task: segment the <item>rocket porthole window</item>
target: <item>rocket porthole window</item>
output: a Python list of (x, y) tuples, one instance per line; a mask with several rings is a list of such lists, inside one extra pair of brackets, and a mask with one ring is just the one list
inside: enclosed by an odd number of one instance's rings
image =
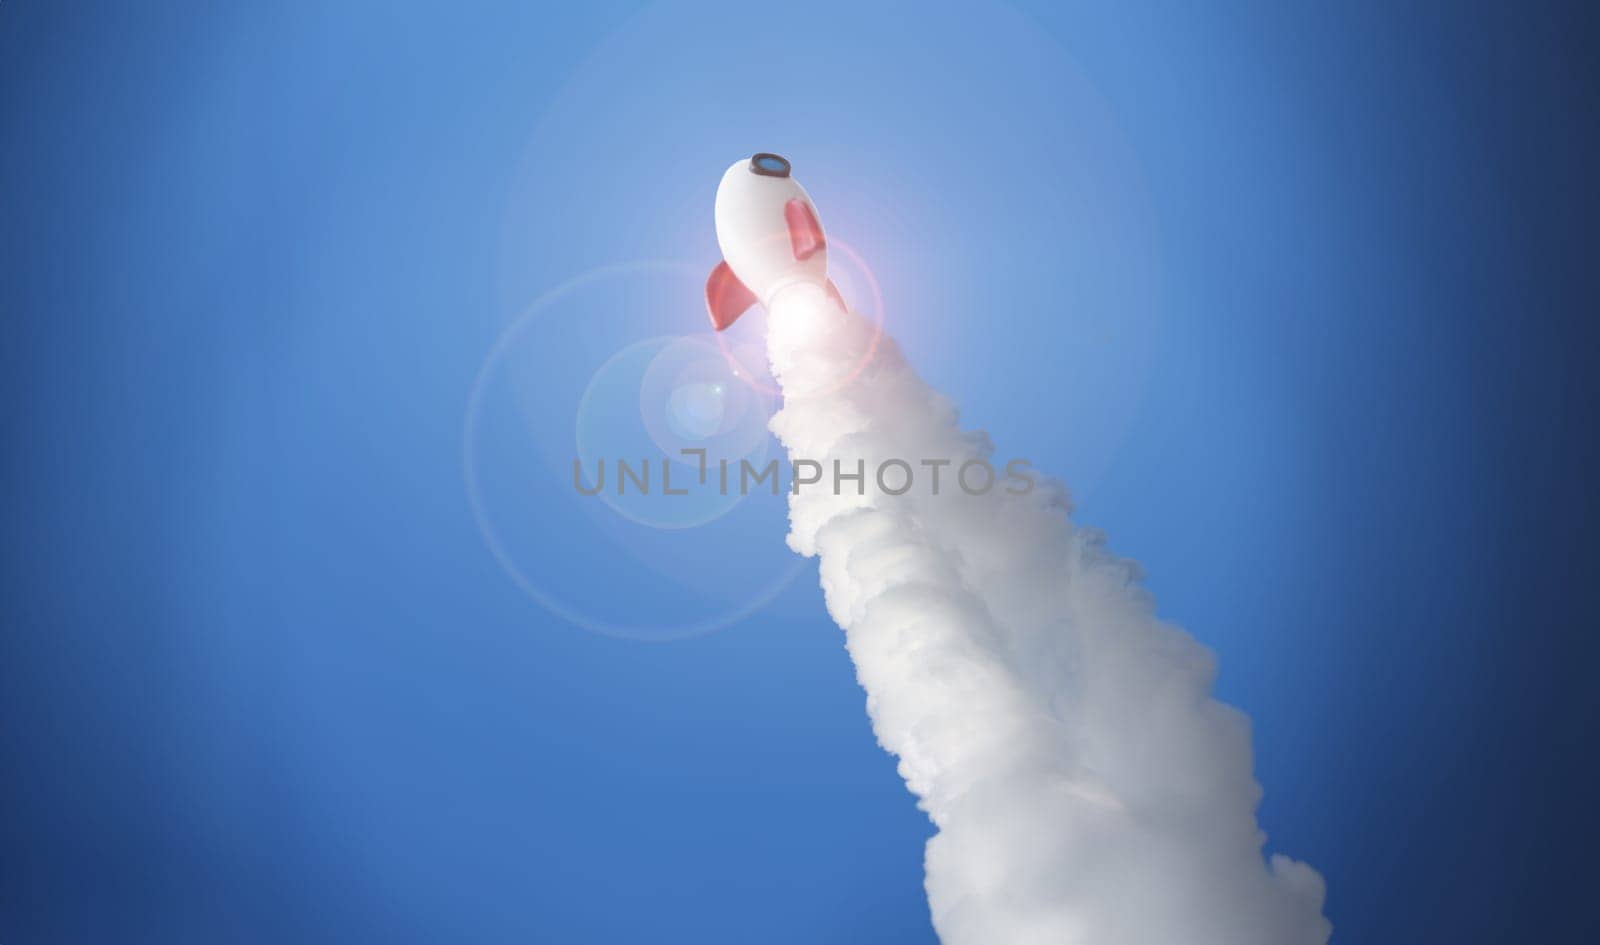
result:
[(769, 153), (758, 153), (752, 157), (750, 165), (751, 170), (758, 175), (776, 177), (786, 177), (790, 176), (791, 167), (788, 161), (781, 156)]

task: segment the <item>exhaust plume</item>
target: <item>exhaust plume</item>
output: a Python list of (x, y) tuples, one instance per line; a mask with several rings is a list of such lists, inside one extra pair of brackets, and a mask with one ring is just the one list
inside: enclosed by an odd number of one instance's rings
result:
[[(890, 339), (809, 286), (782, 292), (769, 322), (768, 354), (785, 403), (770, 425), (792, 459), (820, 462), (823, 480), (791, 495), (789, 544), (798, 553), (817, 557), (828, 610), (845, 633), (876, 736), (938, 830), (926, 848), (926, 885), (934, 927), (945, 945), (1105, 943), (1320, 945), (1329, 938), (1322, 877), (1311, 867), (1278, 854), (1263, 859), (1248, 719), (1210, 696), (1216, 668), (1212, 654), (1184, 632), (1157, 619), (1135, 563), (1109, 554), (1098, 533), (1073, 526), (1065, 490), (1031, 472), (973, 496), (956, 481), (962, 464), (992, 455), (986, 434), (960, 430), (956, 409), (913, 373)], [(874, 474), (889, 459), (909, 465), (911, 489), (890, 495), (908, 477), (893, 463), (881, 483)], [(834, 479), (835, 468), (848, 476), (864, 468), (864, 481)]]

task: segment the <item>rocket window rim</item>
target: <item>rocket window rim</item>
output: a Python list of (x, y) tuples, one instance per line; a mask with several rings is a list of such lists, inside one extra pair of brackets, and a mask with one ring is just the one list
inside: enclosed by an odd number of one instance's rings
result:
[[(762, 176), (781, 178), (788, 178), (791, 173), (791, 164), (787, 159), (780, 155), (768, 152), (758, 152), (751, 157), (749, 167), (752, 173)], [(776, 168), (763, 166), (764, 161), (777, 162), (781, 167)]]

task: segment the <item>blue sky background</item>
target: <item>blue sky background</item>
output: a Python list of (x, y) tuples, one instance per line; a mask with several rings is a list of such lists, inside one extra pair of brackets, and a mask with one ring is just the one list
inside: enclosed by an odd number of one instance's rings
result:
[[(1336, 941), (1592, 941), (1594, 630), (1595, 127), (1590, 24), (1557, 6), (1189, 4), (800, 9), (724, 6), (217, 8), (0, 8), (0, 412), (4, 419), (0, 664), (0, 941), (100, 942), (931, 942), (920, 865), (927, 824), (871, 735), (840, 635), (823, 611), (813, 568), (784, 551), (782, 503), (751, 498), (708, 527), (669, 533), (625, 521), (567, 487), (580, 397), (604, 363), (633, 344), (700, 332), (699, 281), (717, 259), (710, 203), (721, 170), (754, 149), (788, 153), (835, 237), (858, 250), (882, 290), (884, 318), (918, 366), (999, 448), (1067, 479), (1085, 522), (1145, 565), (1161, 612), (1220, 653), (1220, 695), (1252, 715), (1268, 848), (1310, 861), (1326, 875)], [(688, 633), (673, 643), (591, 633), (545, 607), (554, 599), (580, 622)], [(518, 585), (484, 543), (473, 495), (536, 593)], [(596, 428), (626, 443), (628, 416), (606, 410)]]

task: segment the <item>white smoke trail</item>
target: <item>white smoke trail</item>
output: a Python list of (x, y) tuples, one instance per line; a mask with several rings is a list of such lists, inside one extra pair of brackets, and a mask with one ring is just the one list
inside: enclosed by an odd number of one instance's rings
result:
[[(817, 293), (794, 288), (781, 295), (769, 320), (769, 357), (786, 399), (771, 427), (795, 459), (821, 462), (823, 479), (791, 496), (791, 547), (818, 557), (828, 610), (845, 632), (877, 737), (938, 829), (926, 850), (926, 883), (934, 925), (945, 945), (1013, 945), (1128, 942), (1290, 945), (1327, 941), (1323, 878), (1311, 867), (1279, 855), (1263, 860), (1247, 717), (1211, 698), (1214, 657), (1191, 637), (1156, 618), (1135, 564), (1109, 555), (1097, 533), (1073, 527), (1063, 489), (1030, 475), (1031, 492), (1002, 478), (986, 496), (967, 495), (954, 480), (961, 463), (992, 453), (986, 434), (960, 431), (955, 409), (914, 374), (887, 337), (870, 356), (874, 328)], [(909, 461), (914, 488), (897, 497), (905, 470), (889, 464), (882, 484), (874, 481), (881, 462)], [(864, 495), (852, 479), (835, 495), (834, 462), (845, 475), (865, 469)], [(925, 459), (945, 459), (937, 494)]]

